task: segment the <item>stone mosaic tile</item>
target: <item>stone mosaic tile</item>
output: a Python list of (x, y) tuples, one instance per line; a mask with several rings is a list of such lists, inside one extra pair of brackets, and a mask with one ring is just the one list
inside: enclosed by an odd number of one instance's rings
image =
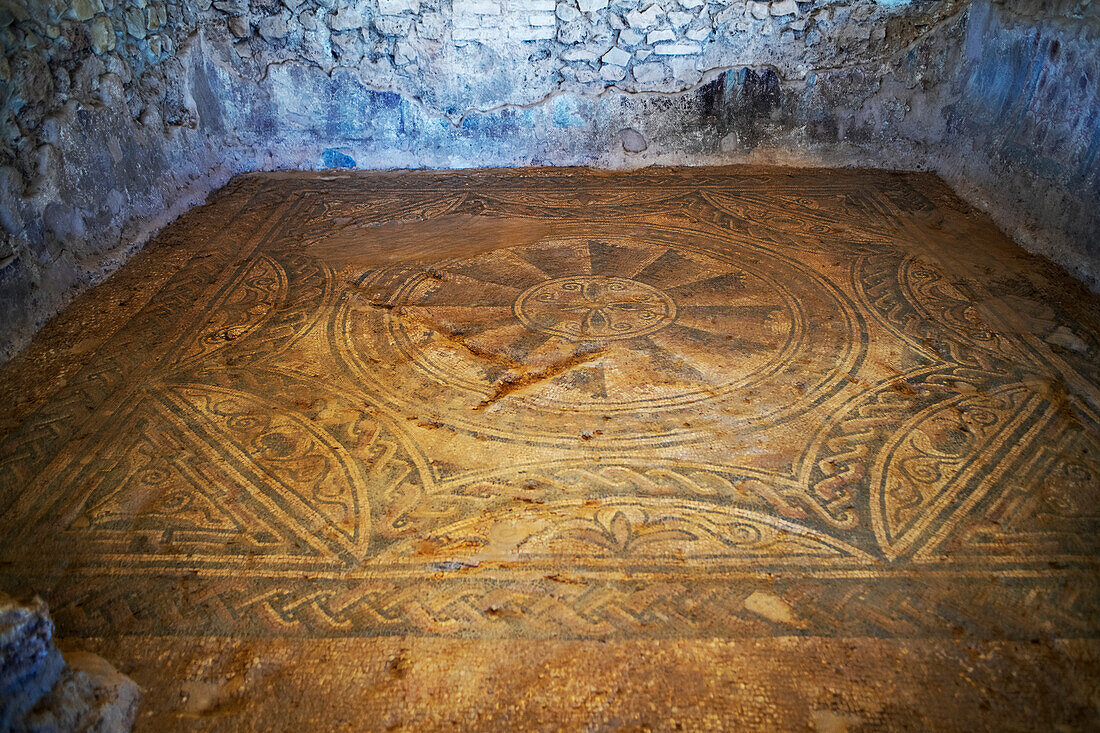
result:
[[(1098, 629), (1097, 555), (1100, 514), (1100, 302), (1054, 268), (1024, 254), (929, 175), (738, 168), (595, 174), (581, 171), (250, 176), (166, 231), (161, 241), (109, 282), (81, 299), (1, 374), (7, 408), (0, 451), (0, 585), (10, 593), (36, 591), (48, 599), (62, 636), (116, 652), (119, 669), (148, 667), (159, 649), (179, 675), (199, 674), (205, 641), (315, 655), (318, 640), (358, 640), (359, 655), (386, 647), (383, 638), (466, 640), (446, 660), (549, 641), (573, 646), (635, 643), (681, 655), (713, 641), (813, 640), (834, 655), (841, 640), (859, 638), (865, 667), (879, 648), (958, 658), (960, 644), (1022, 644), (1027, 662), (998, 662), (991, 678), (1043, 667), (1025, 651), (1031, 642), (1076, 639), (1078, 660), (1090, 660)], [(810, 709), (769, 710), (759, 725), (812, 718)], [(1069, 711), (1071, 723), (1097, 715), (1087, 704)], [(1065, 679), (1095, 680), (1082, 661)], [(913, 719), (909, 707), (878, 722)]]

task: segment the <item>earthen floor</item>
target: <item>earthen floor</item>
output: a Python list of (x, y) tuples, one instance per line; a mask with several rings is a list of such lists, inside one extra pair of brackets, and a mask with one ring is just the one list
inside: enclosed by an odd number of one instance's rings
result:
[(64, 644), (101, 653), (146, 690), (139, 727), (163, 729), (586, 728), (980, 729), (1089, 728), (1099, 723), (1100, 300), (1049, 264), (1025, 254), (931, 175), (734, 168), (599, 174), (579, 170), (244, 176), (174, 224), (112, 279), (78, 299), (0, 374), (0, 590), (48, 599)]

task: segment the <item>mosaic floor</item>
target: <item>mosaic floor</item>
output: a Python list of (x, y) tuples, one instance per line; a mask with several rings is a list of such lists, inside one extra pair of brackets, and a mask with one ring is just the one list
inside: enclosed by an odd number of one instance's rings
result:
[(141, 725), (149, 729), (310, 725), (321, 729), (467, 726), (799, 729), (1092, 727), (1100, 723), (1100, 301), (1051, 265), (1026, 255), (930, 175), (736, 168), (601, 174), (579, 171), (244, 176), (172, 226), (114, 278), (72, 304), (0, 378), (0, 590), (46, 597), (66, 643), (103, 654), (147, 690)]

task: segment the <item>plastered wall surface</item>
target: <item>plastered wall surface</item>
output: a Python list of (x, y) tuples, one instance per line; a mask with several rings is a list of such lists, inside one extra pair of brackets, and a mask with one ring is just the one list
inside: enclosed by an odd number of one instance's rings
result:
[(158, 228), (239, 172), (263, 169), (345, 167), (374, 168), (581, 165), (615, 168), (748, 162), (936, 170), (1023, 244), (1054, 259), (1094, 286), (1097, 232), (1097, 9), (1088, 3), (867, 0), (748, 2), (741, 0), (379, 0), (179, 0), (8, 0), (0, 3), (0, 228), (0, 360), (9, 358), (76, 293), (111, 273)]

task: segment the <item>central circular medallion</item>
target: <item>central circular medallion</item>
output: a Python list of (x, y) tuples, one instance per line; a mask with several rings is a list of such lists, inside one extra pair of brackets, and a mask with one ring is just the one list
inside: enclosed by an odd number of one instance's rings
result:
[(633, 338), (653, 333), (672, 323), (676, 316), (676, 304), (668, 295), (650, 285), (626, 278), (598, 275), (578, 275), (547, 280), (525, 290), (515, 302), (514, 313), (530, 329), (574, 340), (613, 340)]
[(855, 312), (832, 284), (792, 258), (730, 238), (718, 241), (652, 228), (639, 235), (597, 231), (494, 250), (424, 268), (417, 263), (384, 268), (367, 274), (342, 305), (332, 331), (353, 375), (389, 408), (462, 433), (553, 447), (577, 440), (577, 430), (590, 431), (590, 445), (667, 445), (694, 440), (716, 420), (724, 430), (735, 424), (751, 429), (796, 415), (842, 387), (860, 354)]

